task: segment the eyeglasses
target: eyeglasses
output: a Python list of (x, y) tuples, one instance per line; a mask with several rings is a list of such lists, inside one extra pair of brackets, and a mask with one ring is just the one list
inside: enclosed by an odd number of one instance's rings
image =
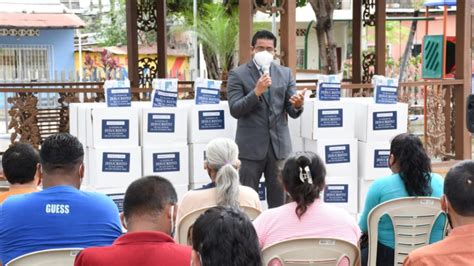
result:
[(266, 51), (271, 53), (275, 52), (275, 48), (273, 47), (269, 47), (255, 46), (254, 49), (255, 51), (260, 52), (265, 51), (266, 49)]

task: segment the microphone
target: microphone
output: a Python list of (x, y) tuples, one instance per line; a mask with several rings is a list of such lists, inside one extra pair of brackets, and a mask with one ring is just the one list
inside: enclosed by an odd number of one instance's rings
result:
[[(268, 74), (266, 75), (270, 75), (269, 69), (270, 67), (270, 65), (263, 65), (261, 68), (261, 69), (263, 73), (263, 75)], [(262, 96), (259, 96), (259, 101), (262, 102)]]
[(270, 66), (269, 65), (266, 65), (262, 66), (263, 75), (264, 74), (268, 74), (269, 75), (270, 74), (269, 70)]

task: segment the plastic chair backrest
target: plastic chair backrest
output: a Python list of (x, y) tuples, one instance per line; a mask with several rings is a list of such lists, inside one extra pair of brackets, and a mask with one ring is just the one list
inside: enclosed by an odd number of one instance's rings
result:
[(240, 209), (248, 216), (251, 221), (255, 220), (261, 213), (261, 210), (258, 209), (253, 207), (247, 206), (240, 206)]
[(357, 265), (359, 261), (359, 251), (358, 247), (348, 241), (330, 238), (296, 238), (292, 239), (286, 240), (270, 245), (262, 250), (263, 265), (266, 266), (275, 259), (283, 265), (306, 265), (338, 265), (346, 257), (349, 261), (349, 265)]
[[(384, 202), (378, 205), (369, 213), (368, 218), (369, 252), (368, 265), (376, 265), (378, 238), (378, 225), (381, 218), (385, 214), (389, 216), (394, 227), (395, 244), (394, 255), (394, 265), (402, 265), (405, 258), (410, 252), (418, 248), (429, 244), (430, 236), (435, 222), (440, 215), (445, 215), (441, 208), (441, 203), (439, 198), (429, 197), (404, 197)], [(443, 235), (445, 235), (446, 227), (445, 222)]]
[(189, 228), (193, 225), (197, 218), (207, 210), (216, 206), (210, 206), (195, 210), (187, 214), (181, 218), (177, 225), (176, 230), (175, 240), (179, 243), (185, 245), (187, 244), (187, 240)]
[(65, 266), (74, 265), (75, 257), (84, 248), (60, 248), (58, 249), (51, 249), (33, 252), (31, 253), (25, 254), (10, 261), (6, 266), (43, 266), (58, 265)]

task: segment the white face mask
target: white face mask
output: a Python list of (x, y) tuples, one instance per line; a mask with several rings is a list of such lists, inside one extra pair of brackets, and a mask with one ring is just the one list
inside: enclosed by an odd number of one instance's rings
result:
[(254, 54), (254, 59), (256, 63), (260, 66), (269, 66), (273, 60), (273, 54), (265, 50), (264, 51), (258, 52)]

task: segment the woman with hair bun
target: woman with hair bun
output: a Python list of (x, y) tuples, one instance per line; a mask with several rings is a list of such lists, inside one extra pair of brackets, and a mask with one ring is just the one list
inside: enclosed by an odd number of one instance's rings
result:
[[(443, 193), (443, 180), (439, 175), (431, 173), (431, 162), (419, 138), (413, 134), (403, 133), (394, 137), (391, 143), (389, 160), (388, 164), (393, 173), (392, 175), (378, 178), (374, 181), (367, 192), (364, 210), (361, 215), (359, 225), (363, 232), (367, 233), (368, 215), (373, 208), (382, 203), (391, 200), (403, 197), (418, 196), (424, 196), (441, 197)], [(381, 218), (379, 223), (378, 234), (377, 265), (393, 265), (394, 261), (394, 232), (392, 223), (389, 217), (386, 215)], [(444, 222), (444, 218), (439, 220), (435, 223), (430, 243), (438, 241), (442, 239), (443, 228)], [(363, 247), (361, 252), (362, 256), (362, 265), (367, 265), (368, 247)]]
[(323, 162), (319, 156), (312, 152), (303, 152), (291, 156), (286, 161), (282, 173), (282, 177), (284, 188), (293, 201), (277, 208), (267, 210), (257, 217), (254, 223), (259, 239), (260, 247), (264, 248), (270, 245), (283, 240), (300, 237), (327, 237), (345, 240), (357, 245), (360, 235), (360, 230), (354, 218), (349, 215), (345, 210), (325, 203), (320, 198), (320, 194), (324, 190), (326, 170)]

